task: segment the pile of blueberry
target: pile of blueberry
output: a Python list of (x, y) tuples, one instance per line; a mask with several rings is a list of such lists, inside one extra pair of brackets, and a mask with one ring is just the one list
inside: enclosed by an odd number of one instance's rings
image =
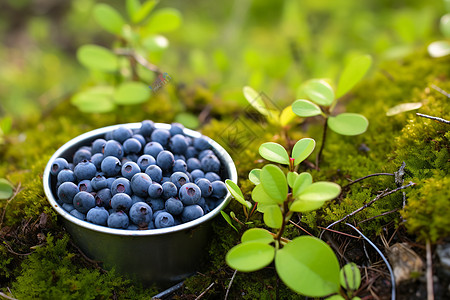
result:
[(82, 147), (75, 152), (72, 163), (63, 158), (56, 158), (51, 166), (51, 175), (55, 176), (58, 201), (61, 207), (77, 218), (99, 225), (128, 230), (164, 228), (191, 221), (204, 215), (220, 204), (227, 193), (226, 187), (220, 176), (222, 166), (220, 161), (212, 150), (206, 137), (193, 138), (185, 135), (181, 124), (174, 123), (167, 129), (156, 128), (152, 121), (146, 120), (141, 123), (140, 129), (134, 131), (123, 126), (105, 134), (104, 138), (95, 139), (91, 145)]

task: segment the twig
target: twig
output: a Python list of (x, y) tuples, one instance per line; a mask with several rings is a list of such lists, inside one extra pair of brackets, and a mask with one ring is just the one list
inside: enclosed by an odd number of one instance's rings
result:
[(194, 299), (197, 300), (201, 299), (201, 297), (203, 297), (212, 287), (215, 283), (216, 282), (212, 282), (197, 298)]
[(374, 248), (379, 254), (385, 263), (390, 273), (391, 281), (391, 300), (395, 300), (396, 298), (395, 285), (395, 279), (393, 271), (388, 261), (381, 251), (381, 250), (376, 247), (376, 245), (361, 232), (356, 228), (352, 225), (348, 223), (345, 223), (346, 225), (351, 227), (352, 228), (357, 232)]
[(372, 217), (359, 222), (358, 225), (365, 222), (372, 220), (381, 216), (387, 215), (398, 211), (400, 209), (398, 208), (395, 209), (387, 212), (385, 212), (376, 216), (374, 216)]
[(431, 87), (442, 94), (448, 98), (450, 98), (450, 94), (448, 93), (444, 90), (433, 84), (432, 83)]
[(447, 120), (442, 118), (426, 115), (427, 114), (416, 113), (416, 115), (422, 117), (430, 119), (446, 124), (450, 124), (450, 121)]
[(358, 239), (360, 239), (360, 237), (356, 237), (356, 236), (345, 233), (335, 230), (319, 226), (317, 226), (318, 228), (329, 231), (331, 232), (340, 234), (346, 236)]
[(133, 57), (136, 61), (138, 63), (149, 70), (158, 74), (162, 74), (161, 70), (155, 65), (152, 64), (142, 56), (138, 54), (132, 50), (124, 49), (117, 49), (113, 52), (118, 55), (129, 56)]
[(228, 285), (224, 299), (225, 300), (227, 300), (230, 289), (236, 275), (237, 271), (238, 270), (235, 270), (230, 281)]
[[(337, 224), (343, 221), (361, 211), (370, 206), (378, 200), (394, 193), (398, 191), (415, 185), (415, 183), (411, 182), (408, 185), (402, 186), (390, 191), (384, 190), (386, 191), (384, 191), (369, 202), (365, 204), (361, 207), (356, 210), (345, 216), (339, 220), (334, 222), (326, 227), (328, 229)], [(321, 238), (323, 234), (323, 230), (321, 234), (320, 233), (320, 238)]]
[(360, 181), (364, 180), (364, 179), (376, 176), (384, 176), (382, 175), (389, 176), (394, 176), (394, 174), (392, 173), (374, 173), (355, 180), (342, 187), (343, 189), (347, 188), (351, 185)]
[(325, 118), (324, 127), (322, 137), (321, 145), (320, 149), (316, 158), (316, 169), (319, 170), (319, 165), (326, 140), (328, 125), (328, 118)]
[(432, 258), (431, 243), (429, 239), (426, 242), (426, 268), (427, 288), (427, 300), (434, 300), (433, 276), (432, 265)]
[(18, 300), (18, 299), (10, 297), (11, 296), (8, 296), (2, 292), (0, 292), (0, 297), (2, 297), (9, 300)]
[(153, 300), (162, 299), (162, 297), (164, 297), (174, 292), (182, 287), (184, 283), (184, 281), (183, 281), (167, 289), (160, 293), (159, 293), (151, 298)]
[(289, 222), (306, 233), (311, 236), (313, 236), (313, 235), (303, 228), (291, 220), (289, 220)]
[(71, 241), (70, 242), (70, 243), (74, 248), (78, 250), (78, 251), (82, 256), (85, 260), (92, 264), (97, 268), (104, 273), (107, 273), (107, 270), (103, 269), (99, 264), (101, 263), (100, 261), (96, 261), (90, 258), (75, 244)]

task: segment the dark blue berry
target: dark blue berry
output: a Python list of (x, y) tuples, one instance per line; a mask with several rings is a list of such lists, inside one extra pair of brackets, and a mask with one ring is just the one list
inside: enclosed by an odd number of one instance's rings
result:
[(216, 173), (212, 172), (207, 172), (204, 177), (210, 181), (210, 182), (221, 181), (221, 180), (220, 176)]
[(198, 138), (195, 138), (193, 141), (193, 145), (198, 151), (202, 151), (208, 149), (210, 149), (211, 146), (210, 146), (208, 138), (204, 137), (206, 136), (202, 136)]
[(147, 200), (146, 202), (152, 207), (153, 211), (156, 211), (161, 210), (165, 208), (165, 201), (163, 199), (159, 198), (147, 198)]
[(99, 190), (96, 194), (94, 198), (95, 198), (95, 202), (96, 206), (108, 208), (110, 208), (110, 203), (112, 196), (111, 191), (109, 188), (106, 188)]
[(57, 192), (58, 197), (62, 202), (72, 204), (74, 199), (75, 195), (79, 192), (78, 187), (75, 183), (71, 182), (64, 182), (58, 187)]
[(75, 209), (73, 205), (74, 204), (64, 203), (62, 204), (62, 208), (68, 212), (70, 212)]
[(157, 164), (156, 163), (156, 161), (154, 157), (150, 155), (146, 154), (140, 156), (137, 161), (138, 166), (140, 167), (142, 172), (144, 173), (148, 166)]
[(182, 202), (178, 199), (172, 197), (172, 198), (167, 199), (165, 202), (165, 210), (173, 215), (177, 215), (181, 214), (184, 208), (184, 206)]
[(89, 161), (83, 160), (75, 166), (74, 171), (74, 173), (76, 177), (79, 181), (82, 180), (86, 180), (86, 179), (90, 180), (96, 175), (97, 171), (97, 169), (95, 165)]
[(95, 207), (95, 199), (93, 195), (88, 192), (82, 191), (80, 191), (74, 196), (73, 201), (73, 205), (75, 209), (84, 214), (86, 214), (91, 208)]
[(124, 155), (123, 148), (121, 144), (115, 140), (110, 140), (105, 143), (105, 144), (103, 153), (105, 157), (109, 156), (113, 156), (119, 158), (117, 159), (122, 159)]
[(141, 172), (141, 170), (137, 163), (130, 161), (128, 161), (122, 165), (121, 172), (122, 176), (128, 179), (129, 180), (136, 174)]
[(103, 207), (95, 207), (90, 209), (87, 213), (86, 218), (87, 221), (98, 225), (106, 226), (109, 215), (108, 211)]
[(179, 190), (181, 186), (182, 186), (186, 183), (190, 182), (189, 178), (188, 177), (185, 173), (181, 172), (174, 172), (170, 177), (170, 181), (175, 184), (178, 190)]
[(121, 211), (120, 211), (110, 214), (110, 216), (108, 218), (107, 223), (108, 227), (120, 229), (124, 229), (128, 228), (129, 224), (129, 219), (126, 213)]
[(145, 137), (150, 138), (151, 135), (155, 128), (154, 122), (150, 120), (145, 120), (141, 122), (141, 126), (139, 131), (139, 135), (140, 134)]
[(166, 182), (165, 182), (161, 185), (163, 189), (163, 193), (162, 195), (164, 199), (168, 199), (171, 197), (175, 197), (178, 195), (178, 191), (176, 185), (173, 183), (169, 181), (168, 181)]
[(181, 215), (181, 221), (185, 223), (196, 219), (203, 216), (204, 214), (203, 210), (202, 209), (199, 205), (195, 204), (193, 205), (191, 205), (185, 206)]
[(176, 134), (170, 138), (169, 147), (174, 154), (183, 154), (186, 152), (188, 145), (188, 144), (184, 136), (180, 134)]
[(175, 161), (174, 158), (173, 154), (169, 151), (165, 150), (159, 153), (156, 158), (156, 164), (165, 172), (169, 172), (171, 171)]
[(226, 195), (228, 191), (226, 186), (224, 182), (220, 181), (215, 181), (211, 183), (213, 191), (212, 192), (211, 197), (218, 199), (221, 199), (226, 196)]
[(133, 193), (141, 197), (147, 197), (148, 195), (148, 190), (150, 185), (152, 185), (152, 181), (150, 177), (150, 176), (145, 173), (136, 173), (132, 178), (130, 183)]
[(172, 169), (173, 172), (187, 172), (187, 165), (185, 161), (180, 159), (176, 159), (174, 165)]
[(190, 173), (192, 177), (194, 183), (195, 182), (199, 179), (205, 177), (205, 173), (201, 170), (200, 169), (196, 169), (190, 172)]
[(209, 172), (213, 172), (218, 173), (220, 170), (221, 164), (219, 159), (214, 155), (207, 155), (207, 156), (202, 159), (201, 158), (201, 163), (202, 169), (205, 173)]
[(199, 180), (195, 182), (199, 188), (200, 188), (202, 197), (210, 197), (213, 191), (212, 183), (207, 179), (205, 178), (200, 178)]
[(80, 163), (80, 162), (84, 160), (88, 161), (90, 160), (92, 155), (90, 151), (86, 149), (80, 149), (76, 151), (73, 158), (73, 163), (75, 166)]
[(154, 141), (147, 143), (144, 148), (143, 153), (146, 154), (153, 156), (155, 159), (159, 153), (164, 150), (163, 146), (159, 143)]
[(199, 202), (201, 197), (201, 191), (199, 187), (196, 184), (192, 183), (186, 183), (180, 188), (179, 193), (179, 198), (183, 203), (186, 207), (186, 205), (191, 205), (195, 204)]
[(117, 157), (113, 156), (106, 156), (103, 160), (101, 164), (101, 171), (108, 177), (112, 177), (118, 175), (121, 170), (122, 165), (120, 161)]
[(113, 196), (118, 193), (124, 193), (130, 195), (132, 194), (130, 183), (131, 182), (127, 179), (123, 177), (121, 177), (114, 180), (111, 186), (111, 193)]
[(68, 169), (64, 169), (60, 171), (57, 176), (57, 181), (61, 183), (66, 182), (75, 182), (76, 180), (76, 178), (72, 170)]
[(158, 215), (155, 219), (155, 227), (159, 229), (160, 228), (165, 228), (169, 227), (174, 226), (174, 219), (172, 215), (170, 213), (166, 212), (163, 212), (159, 214)]
[(144, 228), (148, 227), (148, 225), (152, 220), (152, 208), (147, 204), (143, 202), (137, 202), (131, 206), (130, 211), (129, 209), (129, 214), (131, 221), (139, 227)]
[(106, 143), (106, 140), (101, 138), (94, 140), (94, 141), (91, 146), (91, 153), (94, 154), (99, 153), (103, 153), (103, 149)]
[(70, 211), (70, 214), (78, 219), (79, 219), (84, 221), (86, 217), (86, 215), (85, 214), (80, 212), (76, 209), (72, 209), (74, 210)]
[(128, 211), (132, 204), (132, 200), (130, 196), (128, 194), (122, 193), (118, 193), (114, 195), (113, 195), (110, 202), (111, 202), (111, 206), (114, 210), (119, 211)]
[(185, 126), (179, 123), (172, 123), (170, 128), (169, 131), (172, 137), (178, 134), (183, 135)]
[(153, 182), (148, 188), (148, 196), (151, 198), (158, 198), (162, 196), (163, 190), (162, 186), (159, 184), (155, 182)]
[(66, 159), (62, 158), (56, 158), (53, 162), (51, 167), (50, 172), (52, 175), (57, 176), (60, 171), (65, 169), (69, 169), (69, 164)]
[(94, 190), (97, 191), (108, 187), (108, 183), (106, 177), (100, 174), (97, 174), (96, 176), (91, 179), (91, 185)]
[(142, 147), (142, 145), (140, 141), (134, 138), (130, 138), (126, 140), (125, 141), (123, 144), (123, 149), (125, 153), (125, 154), (134, 153), (138, 153), (141, 151)]
[(78, 187), (79, 191), (84, 191), (90, 193), (94, 191), (91, 185), (91, 181), (87, 179), (86, 179), (84, 180), (83, 180), (78, 183)]
[(91, 157), (91, 161), (95, 166), (99, 171), (101, 168), (101, 162), (103, 161), (104, 155), (101, 153), (96, 153)]
[(146, 174), (149, 175), (152, 180), (152, 182), (161, 182), (163, 177), (162, 170), (159, 166), (155, 165), (149, 165), (145, 171)]
[(151, 139), (153, 142), (157, 142), (163, 146), (163, 147), (167, 147), (169, 143), (169, 140), (171, 136), (169, 130), (160, 128), (158, 128), (154, 130), (151, 135)]
[(197, 157), (199, 153), (199, 151), (192, 146), (188, 146), (187, 151), (186, 149), (184, 156), (185, 154), (186, 159), (193, 158), (193, 157)]
[(140, 134), (135, 134), (131, 137), (139, 141), (141, 145), (141, 149), (143, 149), (145, 147), (146, 143), (146, 141), (144, 137)]
[(119, 141), (117, 142), (122, 143), (129, 138), (131, 138), (133, 134), (132, 130), (126, 127), (122, 126), (114, 130), (113, 131), (112, 136), (114, 140)]
[(193, 158), (189, 158), (186, 163), (187, 165), (187, 171), (191, 172), (196, 169), (201, 169), (201, 163), (199, 159), (192, 157)]

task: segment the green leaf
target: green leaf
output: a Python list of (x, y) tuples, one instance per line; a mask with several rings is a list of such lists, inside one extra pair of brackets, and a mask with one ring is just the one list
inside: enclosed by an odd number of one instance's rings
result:
[(5, 134), (6, 134), (10, 133), (12, 126), (12, 118), (10, 117), (3, 117), (0, 121), (0, 130)]
[(108, 49), (100, 46), (94, 45), (82, 45), (77, 51), (77, 58), (81, 64), (88, 68), (108, 72), (115, 72), (118, 68), (118, 60), (115, 54)]
[(260, 177), (261, 169), (252, 169), (249, 173), (249, 180), (256, 185), (260, 184)]
[(395, 106), (391, 108), (386, 112), (386, 116), (391, 116), (402, 113), (408, 111), (414, 110), (419, 108), (423, 105), (422, 104), (421, 102), (417, 102), (413, 103), (403, 103)]
[(440, 29), (443, 34), (446, 38), (450, 38), (450, 13), (448, 13), (441, 17), (440, 24)]
[(98, 86), (78, 93), (73, 96), (70, 102), (77, 107), (81, 112), (90, 113), (105, 113), (113, 111), (116, 107), (113, 101), (113, 97), (114, 89), (109, 86)]
[(199, 127), (200, 125), (200, 123), (197, 116), (191, 113), (187, 112), (181, 112), (183, 113), (178, 113), (175, 117), (175, 122), (180, 123), (186, 127), (189, 128), (194, 129)]
[(135, 13), (140, 9), (141, 5), (139, 0), (126, 0), (126, 7), (127, 13), (129, 18), (132, 19)]
[(325, 80), (319, 79), (312, 79), (304, 83), (302, 87), (302, 91), (306, 94), (311, 101), (319, 105), (324, 106), (329, 106), (333, 103), (334, 99), (334, 93), (333, 89)]
[(220, 211), (220, 212), (222, 216), (231, 227), (237, 232), (238, 232), (238, 231), (234, 225), (232, 224), (232, 220), (230, 216), (223, 211)]
[(288, 184), (291, 188), (293, 188), (295, 181), (297, 178), (299, 174), (296, 172), (288, 172), (287, 177), (286, 175)]
[(292, 193), (294, 198), (297, 198), (306, 188), (312, 184), (312, 179), (313, 181), (311, 174), (307, 173), (308, 172), (304, 172), (300, 174), (299, 174), (296, 179), (294, 183)]
[(226, 258), (226, 262), (230, 267), (239, 271), (246, 272), (250, 272), (258, 270), (263, 268), (270, 264), (273, 260), (275, 255), (275, 249), (271, 246), (266, 243), (258, 242), (246, 242), (238, 245), (234, 247), (227, 253)]
[(356, 264), (354, 263), (347, 263), (340, 271), (340, 284), (347, 290), (349, 290), (356, 291), (359, 287), (361, 283), (361, 276), (360, 271)]
[(281, 228), (283, 222), (283, 218), (282, 213), (279, 207), (274, 205), (266, 208), (263, 217), (264, 222), (268, 227), (277, 229)]
[(292, 153), (292, 157), (294, 160), (294, 165), (296, 166), (306, 159), (313, 151), (315, 147), (315, 140), (310, 138), (303, 138), (296, 142), (296, 143), (293, 148)]
[(350, 62), (345, 68), (341, 75), (337, 88), (336, 97), (339, 98), (348, 92), (352, 88), (362, 79), (369, 69), (372, 63), (372, 58), (368, 55), (363, 55), (357, 57), (350, 61)]
[(284, 283), (290, 288), (298, 293), (311, 297), (322, 297), (330, 294), (339, 292), (339, 263), (334, 253), (326, 243), (314, 237), (306, 236), (301, 236), (288, 243), (281, 249), (277, 251), (275, 259), (275, 265), (277, 272)]
[(135, 12), (131, 18), (132, 22), (134, 23), (138, 23), (145, 19), (150, 13), (159, 1), (155, 0), (148, 0), (141, 6), (140, 6), (139, 10)]
[(318, 115), (322, 114), (322, 112), (319, 106), (312, 102), (307, 100), (301, 99), (295, 101), (292, 105), (292, 109), (295, 114), (301, 117), (309, 117)]
[(285, 148), (279, 144), (272, 142), (267, 142), (262, 144), (259, 148), (259, 152), (262, 157), (270, 161), (278, 163), (283, 164), (289, 165), (289, 156)]
[(144, 48), (150, 52), (159, 52), (169, 47), (169, 41), (164, 36), (160, 35), (150, 35), (142, 40), (142, 44)]
[(257, 207), (257, 211), (262, 212), (260, 213), (265, 213), (266, 210), (271, 209), (268, 207), (274, 206), (278, 206), (277, 204), (273, 204), (272, 202), (272, 204), (262, 203), (258, 203)]
[(279, 120), (281, 126), (284, 127), (286, 126), (294, 120), (297, 116), (292, 110), (292, 106), (287, 106), (287, 107), (283, 109), (280, 115)]
[(116, 104), (123, 105), (130, 105), (139, 104), (144, 102), (148, 100), (150, 96), (150, 91), (149, 87), (145, 84), (141, 82), (136, 82), (125, 82), (120, 85), (114, 94), (114, 100)]
[(428, 47), (428, 53), (429, 53), (431, 57), (442, 57), (446, 56), (450, 54), (450, 42), (445, 40), (443, 41), (438, 41), (431, 43)]
[(9, 181), (3, 178), (0, 178), (0, 200), (3, 200), (11, 198), (13, 194), (13, 188)]
[(354, 113), (343, 113), (333, 117), (328, 117), (328, 127), (335, 132), (339, 134), (344, 135), (350, 136), (357, 135), (364, 133), (367, 129), (369, 124), (367, 118), (362, 115)]
[(241, 238), (242, 243), (251, 242), (257, 242), (264, 243), (268, 244), (274, 241), (274, 239), (271, 233), (265, 229), (259, 228), (251, 228), (244, 232)]
[(114, 34), (120, 35), (122, 28), (125, 24), (125, 22), (121, 15), (112, 7), (107, 4), (101, 3), (95, 5), (93, 11), (94, 17), (101, 27), (107, 31)]
[(258, 112), (267, 117), (274, 117), (277, 113), (274, 112), (274, 110), (269, 109), (264, 102), (261, 93), (256, 92), (254, 89), (248, 86), (243, 87), (243, 92), (244, 96), (250, 105), (258, 111)]
[[(306, 181), (305, 185), (299, 187), (300, 191), (296, 190), (297, 197), (295, 201), (291, 205), (289, 209), (296, 212), (306, 212), (318, 209), (327, 201), (333, 199), (338, 196), (341, 190), (340, 186), (334, 183), (330, 182), (318, 182), (307, 185), (309, 184)], [(308, 185), (305, 187), (303, 186)]]
[(146, 25), (147, 32), (158, 33), (163, 32), (167, 32), (175, 30), (181, 25), (182, 20), (181, 13), (177, 10), (173, 8), (165, 8), (157, 10), (151, 17), (149, 21)]
[(258, 206), (259, 208), (259, 204), (267, 204), (272, 205), (277, 204), (277, 201), (268, 195), (265, 191), (262, 185), (263, 184), (256, 185), (252, 192), (252, 197), (253, 201), (258, 202)]
[(288, 191), (287, 183), (286, 178), (282, 170), (278, 167), (272, 164), (268, 164), (262, 168), (261, 173), (260, 179), (262, 183), (256, 187), (262, 186), (265, 192), (273, 199), (279, 204), (283, 203), (286, 199)]
[[(345, 300), (345, 298), (338, 294), (325, 298), (325, 300)], [(353, 300), (355, 298), (351, 299)]]
[(249, 209), (251, 208), (251, 204), (247, 201), (245, 200), (243, 195), (240, 189), (235, 182), (232, 181), (228, 179), (225, 182), (226, 185), (232, 196), (240, 203), (245, 206)]

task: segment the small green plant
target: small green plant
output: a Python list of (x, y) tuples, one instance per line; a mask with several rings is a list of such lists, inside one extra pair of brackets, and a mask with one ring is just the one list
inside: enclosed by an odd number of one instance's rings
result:
[[(315, 140), (306, 137), (297, 142), (289, 155), (285, 148), (279, 144), (271, 142), (260, 145), (259, 152), (262, 157), (272, 162), (289, 166), (286, 175), (281, 168), (274, 164), (267, 164), (261, 169), (253, 169), (248, 176), (255, 186), (251, 194), (258, 211), (262, 213), (265, 225), (275, 232), (262, 228), (250, 228), (243, 233), (241, 243), (231, 249), (226, 256), (226, 261), (229, 266), (239, 271), (250, 272), (264, 268), (274, 261), (276, 271), (284, 283), (295, 292), (312, 297), (321, 297), (333, 295), (330, 299), (352, 299), (353, 292), (358, 289), (360, 281), (359, 271), (354, 270), (354, 264), (340, 271), (338, 260), (330, 247), (320, 239), (310, 236), (302, 236), (289, 240), (282, 236), (293, 213), (302, 213), (318, 209), (326, 202), (338, 196), (342, 190), (337, 183), (321, 181), (313, 183), (312, 177), (308, 172), (297, 173), (298, 165), (310, 155), (315, 147)], [(227, 180), (226, 184), (233, 197), (244, 206), (246, 212), (254, 206), (246, 200), (242, 192), (234, 182)], [(341, 289), (341, 285), (346, 289), (347, 293)]]
[(363, 55), (355, 58), (347, 65), (342, 73), (338, 83), (336, 91), (333, 88), (325, 79), (311, 79), (300, 86), (299, 95), (308, 99), (300, 99), (295, 101), (292, 105), (292, 109), (295, 114), (301, 117), (311, 117), (321, 115), (325, 120), (321, 147), (316, 158), (316, 167), (318, 168), (322, 151), (325, 145), (327, 129), (328, 127), (333, 131), (341, 135), (352, 136), (362, 134), (367, 130), (368, 124), (368, 120), (363, 115), (354, 113), (341, 113), (333, 116), (333, 112), (339, 99), (343, 96), (361, 80), (371, 66), (372, 62), (371, 56)]
[(440, 20), (440, 29), (446, 40), (435, 41), (428, 46), (428, 52), (431, 57), (442, 57), (446, 56), (450, 54), (450, 40), (449, 42), (450, 36), (450, 0), (444, 0), (445, 7), (448, 14), (443, 15)]

